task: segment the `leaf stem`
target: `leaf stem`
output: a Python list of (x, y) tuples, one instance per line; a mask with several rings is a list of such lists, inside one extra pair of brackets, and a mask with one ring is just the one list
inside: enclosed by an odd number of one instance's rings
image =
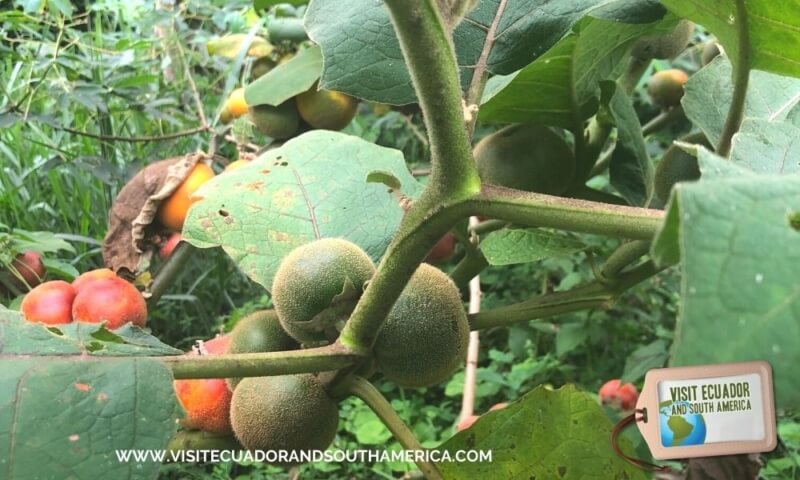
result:
[(176, 379), (220, 378), (266, 376), (272, 376), (303, 373), (313, 373), (336, 370), (350, 366), (363, 358), (338, 344), (333, 344), (326, 347), (278, 352), (214, 355), (183, 355), (157, 358), (170, 368)]
[(511, 325), (517, 322), (535, 320), (577, 311), (596, 308), (609, 308), (620, 295), (628, 289), (660, 272), (663, 268), (656, 267), (652, 262), (648, 261), (622, 274), (613, 282), (594, 281), (565, 292), (557, 292), (538, 296), (524, 302), (482, 312), (468, 316), (472, 330), (477, 330)]
[[(397, 414), (391, 405), (381, 393), (369, 381), (357, 376), (353, 376), (348, 379), (347, 389), (348, 393), (361, 399), (378, 417), (386, 426), (398, 442), (407, 450), (421, 451), (424, 449), (409, 428)], [(417, 459), (416, 464), (428, 480), (439, 480), (443, 478), (433, 463)]]
[(651, 239), (664, 218), (664, 211), (608, 204), (575, 199), (570, 199), (504, 188), (491, 185), (484, 185), (480, 194), (470, 201), (468, 207), (472, 214), (499, 219), (530, 226), (547, 227), (579, 232), (643, 240)]
[(735, 20), (737, 25), (738, 47), (736, 58), (734, 74), (734, 88), (732, 100), (724, 126), (715, 153), (726, 158), (730, 153), (732, 138), (739, 129), (743, 118), (750, 71), (750, 49), (748, 17), (744, 0), (735, 0), (736, 14)]

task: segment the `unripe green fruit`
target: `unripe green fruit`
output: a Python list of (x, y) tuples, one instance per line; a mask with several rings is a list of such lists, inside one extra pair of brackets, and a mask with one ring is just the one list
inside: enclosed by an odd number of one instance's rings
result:
[[(244, 353), (272, 352), (294, 350), (300, 347), (297, 342), (284, 331), (280, 324), (277, 313), (273, 310), (261, 310), (253, 313), (239, 320), (234, 328), (229, 334), (230, 342), (227, 352), (232, 354)], [(230, 389), (234, 390), (242, 378), (230, 378), (226, 380)]]
[(338, 428), (338, 410), (336, 402), (329, 397), (314, 375), (309, 374), (263, 377), (251, 377), (243, 379), (235, 390), (231, 405), (231, 420), (236, 437), (247, 450), (286, 450), (290, 451), (311, 450), (324, 450), (332, 443)]
[(673, 144), (667, 149), (655, 170), (654, 183), (655, 192), (658, 198), (665, 202), (669, 199), (670, 193), (676, 183), (688, 181), (695, 181), (699, 179), (701, 175), (698, 163), (698, 159), (694, 156), (687, 153)]
[(273, 302), (284, 330), (299, 343), (311, 343), (324, 341), (338, 322), (347, 318), (363, 292), (364, 285), (374, 274), (375, 268), (371, 259), (359, 246), (342, 239), (320, 239), (295, 249), (283, 260), (275, 275), (272, 288)]
[(251, 120), (258, 130), (265, 135), (278, 140), (289, 138), (293, 136), (298, 132), (300, 124), (299, 115), (293, 101), (289, 100), (276, 107), (267, 104), (249, 107), (249, 115)]
[(435, 385), (448, 378), (465, 359), (469, 336), (469, 325), (458, 289), (445, 273), (430, 265), (421, 264), (392, 308), (379, 334), (374, 347), (374, 355), (377, 369), (389, 379), (400, 386), (414, 388)]
[(525, 124), (515, 124), (506, 127), (483, 139), (475, 147), (473, 152), (480, 177), (484, 182), (515, 189), (554, 195), (562, 194), (569, 186), (575, 174), (575, 160), (570, 148), (562, 138), (550, 129), (544, 126)]
[(265, 56), (255, 60), (251, 66), (250, 75), (250, 82), (251, 82), (264, 75), (270, 71), (276, 66), (276, 62), (269, 57)]
[(664, 35), (656, 36), (644, 36), (637, 40), (632, 47), (631, 54), (634, 57), (646, 60), (653, 59), (667, 59), (676, 56), (683, 51), (691, 39), (694, 29), (694, 24), (687, 20), (681, 20), (672, 32)]
[(297, 108), (301, 117), (315, 129), (341, 130), (349, 124), (357, 113), (358, 100), (343, 93), (325, 90), (317, 90), (316, 85), (309, 90), (296, 96)]
[(721, 54), (719, 44), (713, 40), (706, 43), (702, 51), (701, 56), (701, 62), (703, 66), (708, 65), (716, 57)]
[(649, 79), (647, 86), (647, 90), (654, 104), (666, 109), (679, 106), (684, 93), (684, 86), (688, 80), (688, 75), (681, 70), (675, 69), (670, 69), (657, 72)]

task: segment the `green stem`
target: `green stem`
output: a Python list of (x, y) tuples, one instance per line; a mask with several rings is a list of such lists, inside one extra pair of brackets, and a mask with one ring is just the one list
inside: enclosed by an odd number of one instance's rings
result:
[(738, 48), (735, 65), (734, 78), (734, 90), (732, 100), (724, 126), (716, 149), (716, 153), (726, 158), (730, 153), (732, 138), (739, 129), (743, 118), (750, 71), (750, 48), (748, 18), (745, 4), (745, 0), (735, 0), (736, 12), (735, 21), (737, 26)]
[(493, 186), (485, 184), (480, 194), (469, 201), (467, 207), (471, 214), (485, 216), (530, 226), (547, 227), (579, 232), (635, 239), (651, 239), (663, 221), (664, 211), (599, 203), (575, 199), (569, 199)]
[(477, 330), (511, 325), (518, 322), (545, 318), (572, 312), (595, 308), (609, 308), (620, 295), (628, 289), (662, 271), (651, 262), (646, 262), (621, 275), (612, 283), (597, 281), (592, 282), (565, 292), (559, 292), (542, 295), (521, 303), (481, 312), (468, 316), (472, 330)]
[(270, 42), (277, 43), (284, 41), (297, 42), (306, 41), (308, 37), (301, 18), (272, 18), (266, 25), (267, 30)]
[(153, 308), (158, 302), (161, 297), (174, 282), (181, 272), (182, 273), (189, 259), (195, 250), (195, 247), (185, 242), (180, 242), (156, 274), (149, 289), (149, 295), (147, 299), (148, 308)]
[(601, 280), (606, 281), (613, 281), (617, 275), (629, 265), (649, 252), (651, 242), (647, 241), (633, 241), (625, 243), (618, 248), (611, 254), (603, 265), (600, 270)]
[(649, 67), (651, 61), (649, 60), (641, 59), (631, 56), (626, 71), (618, 80), (618, 84), (627, 95), (631, 95), (635, 90), (644, 73), (646, 72)]
[(594, 189), (586, 185), (583, 185), (575, 190), (570, 192), (569, 196), (572, 198), (576, 198), (596, 202), (619, 205), (628, 205), (628, 203), (622, 198), (616, 195), (602, 191)]
[(357, 352), (369, 352), (388, 313), (404, 287), (429, 250), (463, 215), (448, 206), (471, 196), (480, 189), (480, 181), (473, 160), (465, 123), (459, 74), (449, 31), (443, 22), (435, 0), (386, 0), (423, 115), (427, 129), (431, 151), (431, 175), (425, 191), (407, 213), (373, 278), (340, 335), (340, 343)]
[(459, 72), (449, 30), (443, 22), (435, 0), (386, 0), (390, 13), (415, 89), (422, 112), (430, 141), (432, 170), (430, 181), (435, 188), (426, 190), (434, 195), (451, 199), (462, 198), (479, 190), (480, 181), (473, 163), (470, 143), (465, 123)]
[(662, 112), (642, 127), (642, 135), (646, 137), (659, 130), (671, 124), (679, 119), (684, 117), (684, 112), (682, 106), (678, 106)]
[(186, 355), (159, 357), (157, 358), (168, 366), (176, 379), (221, 378), (265, 376), (272, 376), (303, 373), (313, 373), (337, 370), (352, 365), (363, 358), (338, 344), (333, 344), (324, 347), (278, 352), (214, 355)]
[[(348, 381), (348, 393), (361, 399), (379, 418), (386, 426), (400, 444), (407, 450), (420, 451), (424, 450), (417, 439), (408, 427), (397, 414), (391, 405), (381, 393), (369, 382), (361, 377), (353, 376)], [(439, 480), (443, 478), (433, 463), (419, 460), (415, 462), (427, 480)]]
[(510, 224), (506, 221), (498, 220), (487, 220), (480, 223), (473, 228), (471, 228), (472, 233), (481, 236), (504, 228)]
[(450, 277), (460, 290), (465, 291), (470, 281), (482, 271), (490, 265), (484, 255), (478, 250), (467, 253), (456, 266), (450, 274)]

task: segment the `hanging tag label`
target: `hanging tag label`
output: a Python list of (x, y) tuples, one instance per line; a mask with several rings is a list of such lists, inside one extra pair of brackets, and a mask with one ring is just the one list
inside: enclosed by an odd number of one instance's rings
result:
[(648, 372), (636, 408), (644, 411), (644, 417), (637, 425), (655, 459), (686, 458), (764, 452), (774, 449), (777, 442), (771, 366), (764, 361), (702, 366), (655, 369)]

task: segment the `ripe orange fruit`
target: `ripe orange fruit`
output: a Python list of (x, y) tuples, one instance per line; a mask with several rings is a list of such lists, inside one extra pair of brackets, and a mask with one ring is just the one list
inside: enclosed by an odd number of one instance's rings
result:
[(625, 411), (631, 410), (635, 408), (638, 397), (638, 392), (635, 386), (629, 383), (624, 384), (618, 379), (614, 379), (605, 383), (598, 392), (602, 405), (610, 405)]
[(62, 281), (50, 281), (41, 284), (30, 291), (23, 299), (21, 305), (21, 311), (25, 319), (30, 322), (36, 322), (51, 325), (64, 324), (72, 322), (72, 307), (76, 294), (75, 289), (69, 283)]
[(248, 106), (245, 99), (244, 92), (244, 88), (240, 88), (234, 89), (230, 94), (225, 104), (225, 108), (233, 118), (238, 118), (248, 113)]
[(116, 273), (107, 268), (100, 268), (102, 269), (97, 269), (86, 272), (77, 277), (72, 283), (72, 285), (76, 292), (76, 294), (83, 290), (85, 287), (94, 282), (100, 280), (117, 277)]
[(678, 69), (669, 69), (655, 73), (648, 82), (647, 89), (653, 103), (663, 108), (671, 108), (679, 105), (684, 94), (684, 86), (690, 77), (683, 71)]
[(215, 176), (215, 174), (209, 166), (203, 163), (197, 163), (181, 185), (175, 190), (171, 196), (163, 201), (157, 213), (157, 218), (160, 223), (166, 227), (174, 231), (181, 231), (189, 209), (195, 200), (191, 198), (195, 191), (203, 184)]
[(117, 329), (130, 322), (140, 327), (144, 327), (147, 319), (147, 307), (144, 299), (139, 291), (131, 284), (119, 277), (93, 281), (88, 284), (77, 294), (72, 305), (72, 316), (75, 321), (91, 323), (100, 323), (105, 321), (107, 329)]

